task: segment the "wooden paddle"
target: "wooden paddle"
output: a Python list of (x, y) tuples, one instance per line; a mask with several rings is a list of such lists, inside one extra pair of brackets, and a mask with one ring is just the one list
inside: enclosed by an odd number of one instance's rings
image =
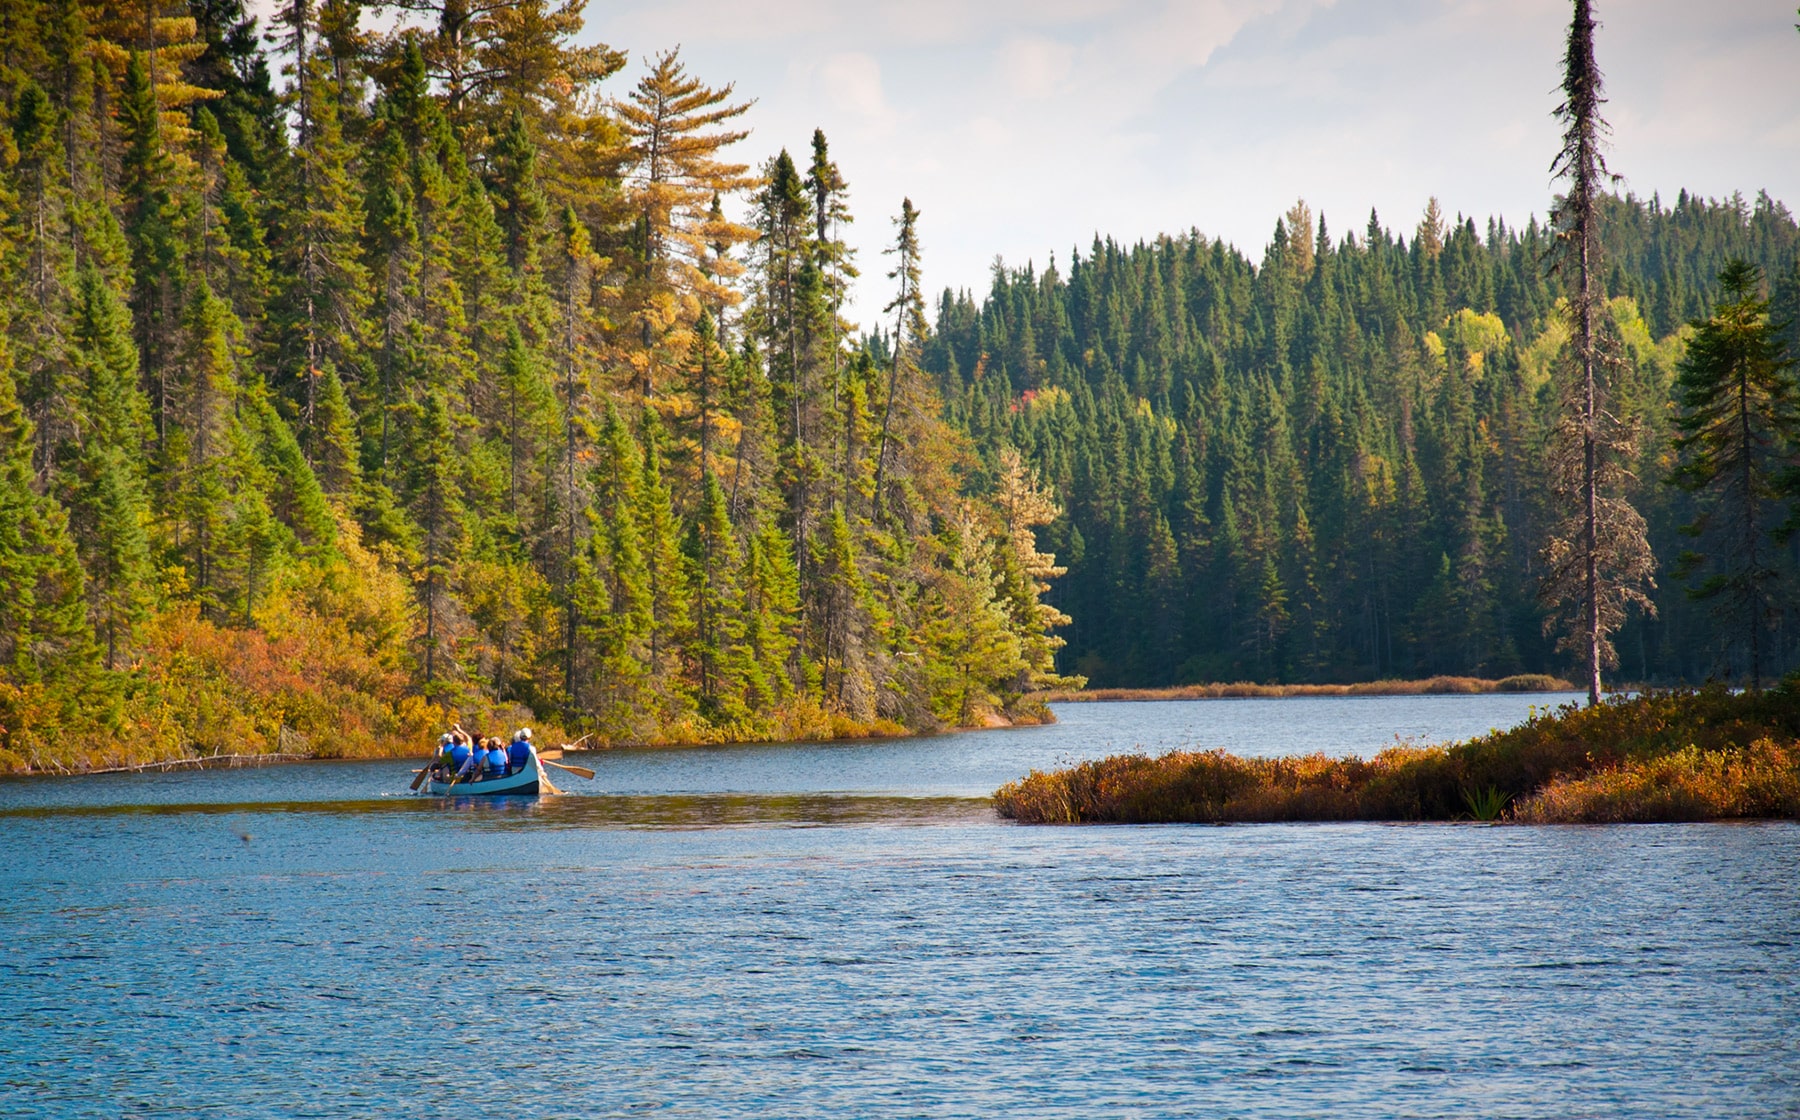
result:
[(593, 779), (597, 776), (595, 771), (588, 768), (564, 764), (543, 759), (541, 753), (538, 758), (547, 765), (571, 772), (588, 779)]
[(412, 791), (417, 791), (426, 779), (430, 769), (430, 764), (428, 763), (427, 767), (419, 770), (410, 787)]
[[(553, 794), (560, 794), (563, 792), (551, 782), (540, 757), (538, 759), (538, 772), (540, 785), (544, 791)], [(532, 752), (535, 758), (537, 753), (533, 747)]]

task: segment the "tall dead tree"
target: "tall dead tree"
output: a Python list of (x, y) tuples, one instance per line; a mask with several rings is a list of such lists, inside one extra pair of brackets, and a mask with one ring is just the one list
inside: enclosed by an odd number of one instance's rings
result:
[(1634, 604), (1651, 614), (1654, 563), (1643, 519), (1623, 493), (1636, 447), (1633, 426), (1607, 409), (1606, 374), (1620, 363), (1619, 350), (1604, 318), (1606, 298), (1600, 283), (1599, 202), (1604, 189), (1617, 179), (1606, 166), (1603, 149), (1609, 129), (1601, 114), (1603, 82), (1593, 54), (1594, 21), (1589, 0), (1575, 0), (1564, 60), (1564, 99), (1554, 114), (1564, 127), (1563, 145), (1550, 170), (1567, 188), (1551, 212), (1556, 236), (1554, 267), (1567, 281), (1571, 341), (1560, 384), (1561, 416), (1553, 434), (1549, 466), (1559, 513), (1544, 551), (1546, 569), (1539, 593), (1548, 608), (1545, 633), (1560, 631), (1559, 647), (1584, 661), (1590, 705), (1599, 703), (1603, 670), (1618, 661), (1610, 639)]

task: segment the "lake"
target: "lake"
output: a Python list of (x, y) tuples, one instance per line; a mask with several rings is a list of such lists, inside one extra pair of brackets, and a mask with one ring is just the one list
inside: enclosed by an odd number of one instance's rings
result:
[(321, 763), (236, 771), (1, 781), (0, 1115), (293, 1117), (906, 1116), (1800, 1117), (1800, 828), (1790, 823), (1616, 827), (1312, 826), (1022, 828), (997, 820), (982, 796), (1025, 771), (1125, 750), (1223, 746), (1243, 754), (1356, 753), (1483, 732), (1567, 697), (1449, 696), (1064, 704), (1050, 727), (862, 744), (607, 752), (570, 757), (599, 771), (593, 783), (568, 776), (565, 798), (442, 801), (406, 794), (406, 763)]

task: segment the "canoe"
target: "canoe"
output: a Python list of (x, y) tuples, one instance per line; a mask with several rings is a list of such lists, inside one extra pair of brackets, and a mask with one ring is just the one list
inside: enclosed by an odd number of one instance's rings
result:
[(524, 768), (508, 776), (478, 780), (462, 779), (453, 784), (447, 780), (428, 779), (423, 791), (433, 796), (459, 796), (536, 795), (540, 793), (541, 775), (537, 754), (534, 748)]

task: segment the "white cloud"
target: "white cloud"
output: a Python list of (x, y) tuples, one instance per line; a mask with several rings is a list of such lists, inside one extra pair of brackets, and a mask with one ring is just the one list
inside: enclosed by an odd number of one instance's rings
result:
[(1055, 95), (1074, 71), (1075, 49), (1068, 44), (1037, 36), (1009, 38), (996, 52), (996, 69), (1011, 93), (1023, 99), (1042, 99)]
[[(1391, 226), (1408, 230), (1431, 194), (1449, 211), (1520, 222), (1547, 207), (1566, 0), (611, 0), (593, 3), (588, 34), (641, 58), (680, 43), (688, 72), (756, 100), (740, 159), (756, 164), (783, 146), (800, 153), (821, 126), (850, 185), (865, 279), (858, 307), (886, 302), (882, 249), (903, 194), (921, 208), (927, 284), (983, 290), (994, 255), (1019, 264), (1087, 244), (1094, 232), (1128, 241), (1195, 226), (1258, 254), (1282, 211), (1303, 195), (1338, 233), (1362, 227), (1372, 205)], [(1598, 0), (1600, 62), (1609, 79), (1614, 166), (1640, 195), (1689, 188), (1712, 196), (1764, 188), (1800, 209), (1800, 42), (1791, 0), (1744, 0), (1700, 6), (1689, 0)], [(636, 79), (636, 65), (609, 83), (616, 97)]]
[(869, 123), (884, 127), (891, 124), (895, 115), (883, 92), (880, 63), (871, 55), (860, 51), (847, 51), (828, 56), (817, 71), (818, 90), (826, 100), (866, 119)]

